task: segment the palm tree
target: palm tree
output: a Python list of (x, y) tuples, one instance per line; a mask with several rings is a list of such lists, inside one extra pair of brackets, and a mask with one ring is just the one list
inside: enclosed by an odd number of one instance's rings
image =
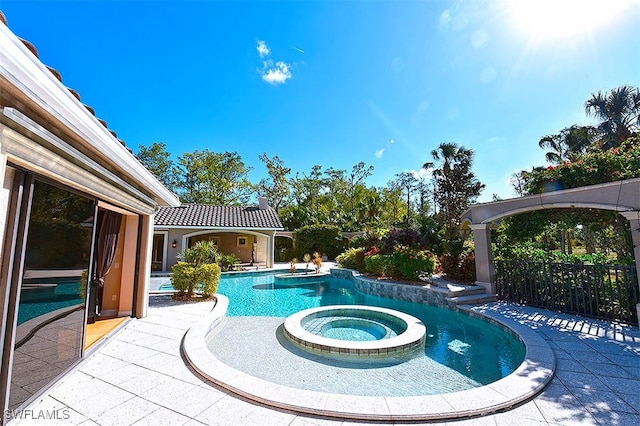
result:
[(598, 135), (597, 129), (591, 126), (582, 126), (575, 125), (561, 130), (559, 134), (545, 136), (539, 140), (539, 146), (544, 149), (551, 149), (545, 155), (545, 159), (550, 163), (562, 164), (567, 161), (571, 162), (576, 160), (581, 155), (586, 154), (595, 142)]
[(440, 144), (438, 149), (432, 151), (431, 155), (439, 164), (439, 168), (434, 162), (427, 162), (422, 167), (426, 169), (433, 169), (434, 187), (434, 204), (439, 207), (439, 215), (448, 234), (454, 236), (458, 225), (460, 216), (479, 195), (485, 185), (479, 182), (472, 171), (473, 157), (474, 153), (471, 149), (467, 149), (454, 143), (449, 142)]
[(636, 132), (640, 123), (640, 89), (628, 85), (624, 85), (611, 90), (609, 94), (599, 91), (592, 95), (591, 99), (587, 100), (585, 104), (585, 110), (587, 114), (601, 120), (598, 129), (603, 134), (602, 148), (607, 149), (617, 147)]

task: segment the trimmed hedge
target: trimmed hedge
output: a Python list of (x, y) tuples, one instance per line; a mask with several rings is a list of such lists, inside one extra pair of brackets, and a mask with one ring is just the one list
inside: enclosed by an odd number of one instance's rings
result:
[(301, 258), (306, 253), (312, 253), (317, 252), (325, 255), (330, 259), (334, 259), (345, 249), (345, 242), (339, 227), (332, 225), (309, 225), (298, 229), (294, 234), (294, 252), (297, 258)]

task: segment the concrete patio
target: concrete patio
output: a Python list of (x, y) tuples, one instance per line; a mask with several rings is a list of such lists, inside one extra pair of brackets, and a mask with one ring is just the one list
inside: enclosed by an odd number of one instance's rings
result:
[[(270, 409), (239, 399), (198, 378), (186, 365), (180, 354), (180, 344), (185, 332), (213, 307), (212, 303), (178, 303), (165, 296), (151, 296), (149, 317), (129, 321), (125, 327), (107, 339), (74, 371), (61, 381), (24, 414), (30, 417), (16, 423), (23, 424), (143, 425), (198, 425), (326, 425), (354, 423), (305, 416)], [(543, 392), (530, 401), (508, 411), (488, 416), (453, 422), (428, 424), (477, 425), (640, 425), (640, 330), (635, 327), (624, 326), (532, 308), (492, 302), (472, 309), (528, 326), (546, 340), (555, 352), (558, 364), (555, 377)], [(43, 420), (37, 415), (57, 409), (57, 420)]]

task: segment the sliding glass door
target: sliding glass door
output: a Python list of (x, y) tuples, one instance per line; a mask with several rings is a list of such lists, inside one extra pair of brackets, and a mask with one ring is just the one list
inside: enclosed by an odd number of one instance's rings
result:
[[(17, 287), (15, 304), (13, 310), (15, 327), (10, 375), (8, 408), (13, 411), (50, 384), (79, 360), (83, 354), (84, 334), (86, 315), (87, 279), (89, 272), (96, 208), (96, 201), (36, 179), (33, 185), (24, 188), (26, 194), (31, 193), (30, 208), (22, 209), (21, 214), (26, 216), (26, 244), (24, 248), (24, 265), (20, 280), (16, 280), (13, 285)], [(14, 238), (25, 238), (19, 234)]]

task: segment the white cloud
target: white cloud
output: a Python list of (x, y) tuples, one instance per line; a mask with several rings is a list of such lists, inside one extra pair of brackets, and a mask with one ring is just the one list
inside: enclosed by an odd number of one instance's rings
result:
[[(262, 68), (258, 70), (262, 80), (272, 85), (283, 84), (292, 77), (292, 65), (281, 61), (274, 62), (273, 60), (267, 58), (271, 55), (271, 51), (267, 44), (264, 40), (257, 40), (256, 50), (257, 50), (259, 56), (264, 59)], [(305, 52), (300, 49), (294, 48), (302, 53)]]
[(501, 136), (493, 136), (493, 137), (488, 138), (486, 142), (489, 144), (501, 143), (506, 141), (507, 140), (505, 137)]
[(408, 173), (410, 173), (417, 179), (425, 179), (431, 176), (431, 170), (427, 170), (423, 168), (419, 169), (421, 170), (412, 170)]
[(270, 55), (271, 52), (265, 41), (261, 40), (257, 40), (257, 44), (256, 49), (257, 50), (260, 57), (263, 58)]
[(276, 62), (274, 65), (272, 61), (265, 62), (262, 70), (261, 71), (261, 78), (266, 82), (273, 85), (284, 84), (288, 79), (292, 78), (292, 74), (290, 70), (291, 66), (281, 61)]
[(383, 154), (384, 154), (385, 150), (383, 147), (382, 149), (380, 149), (375, 152), (375, 156), (378, 158), (382, 158)]

